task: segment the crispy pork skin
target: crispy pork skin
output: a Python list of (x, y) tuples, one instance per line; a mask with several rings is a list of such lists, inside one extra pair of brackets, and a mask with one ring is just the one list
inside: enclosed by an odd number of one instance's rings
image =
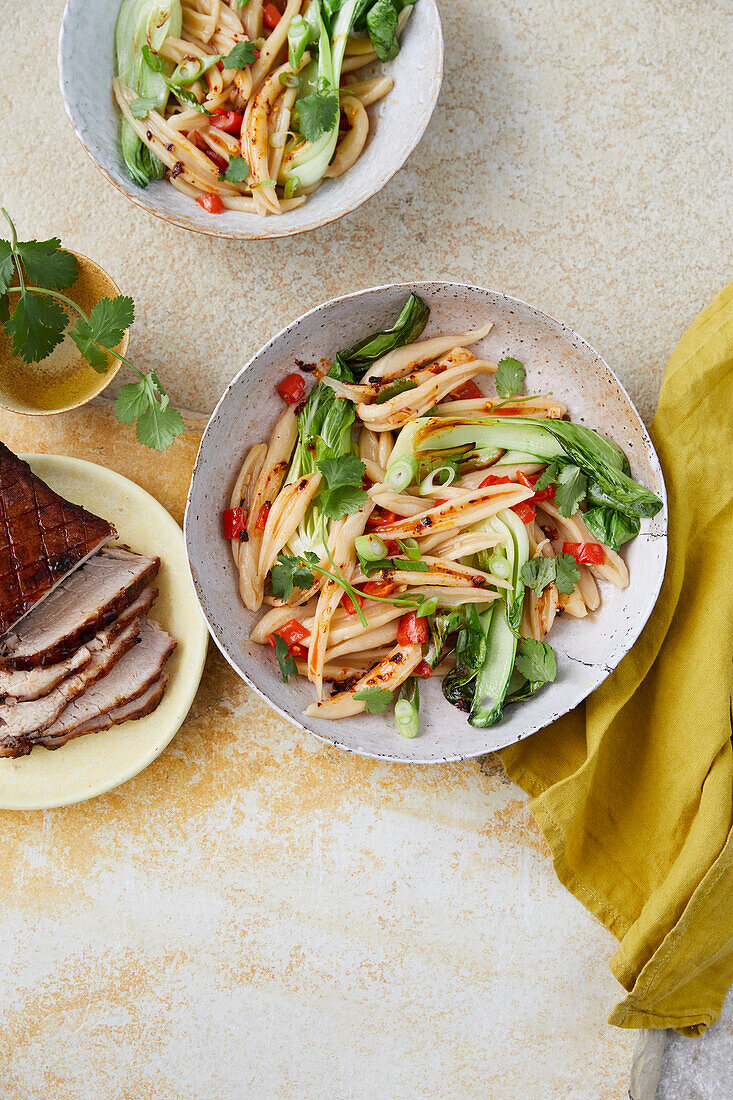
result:
[(160, 558), (140, 556), (122, 548), (104, 548), (57, 587), (55, 591), (13, 629), (0, 638), (0, 669), (26, 670), (58, 663), (70, 657), (99, 631), (119, 617), (158, 574)]
[(114, 527), (105, 520), (62, 498), (33, 473), (28, 465), (0, 442), (0, 635), (7, 631), (54, 590), (57, 585), (116, 535)]

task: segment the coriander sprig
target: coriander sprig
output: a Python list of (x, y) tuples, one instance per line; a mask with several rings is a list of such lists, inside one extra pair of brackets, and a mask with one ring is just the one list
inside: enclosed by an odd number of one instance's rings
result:
[[(38, 362), (48, 357), (63, 339), (69, 324), (67, 308), (78, 316), (69, 334), (81, 354), (97, 373), (104, 374), (109, 368), (109, 356), (120, 360), (138, 377), (138, 381), (121, 387), (115, 410), (117, 418), (122, 424), (137, 421), (136, 432), (139, 442), (160, 452), (165, 449), (185, 430), (181, 414), (170, 406), (169, 397), (154, 371), (144, 374), (124, 356), (114, 349), (134, 321), (134, 303), (130, 297), (122, 295), (97, 301), (88, 314), (70, 297), (62, 292), (77, 279), (77, 264), (73, 255), (62, 248), (58, 237), (43, 241), (18, 241), (16, 229), (7, 211), (0, 208), (10, 228), (10, 241), (0, 239), (0, 322), (12, 340), (12, 351), (29, 363)], [(19, 296), (13, 310), (9, 298), (12, 293)]]

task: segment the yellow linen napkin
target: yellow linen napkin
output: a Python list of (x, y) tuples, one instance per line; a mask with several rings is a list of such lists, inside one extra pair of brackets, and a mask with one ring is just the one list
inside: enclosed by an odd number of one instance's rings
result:
[(551, 848), (559, 880), (621, 941), (610, 968), (629, 993), (608, 1018), (615, 1025), (634, 1028), (673, 1027), (695, 1036), (717, 1019), (727, 990), (733, 980), (733, 754), (731, 746), (731, 701), (733, 678), (733, 282), (695, 321), (678, 345), (668, 365), (651, 434), (661, 460), (669, 496), (669, 559), (660, 598), (640, 639), (608, 680), (579, 708), (544, 731), (499, 754), (509, 775), (534, 798), (530, 806)]

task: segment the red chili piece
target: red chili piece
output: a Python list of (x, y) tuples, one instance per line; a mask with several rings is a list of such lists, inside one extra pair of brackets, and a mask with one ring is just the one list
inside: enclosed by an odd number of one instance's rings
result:
[(602, 545), (597, 543), (571, 543), (565, 542), (563, 545), (563, 552), (572, 555), (579, 564), (592, 565), (599, 565), (604, 563), (605, 557)]
[(391, 525), (398, 521), (401, 517), (390, 511), (379, 508), (372, 512), (366, 522), (366, 526), (371, 527), (378, 527)]
[[(348, 615), (355, 615), (357, 612), (350, 594), (344, 593), (341, 601), (344, 609)], [(356, 598), (359, 608), (363, 607), (364, 600), (361, 596), (357, 595)]]
[(212, 193), (205, 193), (194, 200), (205, 210), (211, 214), (217, 214), (221, 213), (226, 209), (218, 194)]
[(247, 511), (242, 507), (237, 507), (224, 510), (223, 515), (223, 524), (224, 538), (231, 539), (239, 538), (240, 534), (246, 529), (247, 519)]
[(423, 678), (430, 678), (434, 671), (427, 661), (422, 660), (413, 671), (413, 675)]
[(272, 506), (270, 503), (263, 504), (259, 511), (255, 525), (255, 529), (262, 530), (266, 527), (268, 517)]
[(304, 395), (305, 389), (305, 381), (299, 374), (291, 373), (283, 379), (277, 387), (277, 392), (286, 404), (293, 405), (298, 403)]
[(214, 112), (211, 118), (211, 125), (222, 131), (229, 133), (240, 133), (243, 119), (243, 115), (237, 112), (231, 111), (227, 111), (219, 109)]
[(263, 10), (263, 22), (265, 26), (272, 30), (278, 25), (281, 17), (281, 13), (273, 3), (268, 3)]
[(419, 644), (423, 644), (427, 642), (429, 638), (429, 634), (427, 621), (425, 617), (418, 617), (415, 611), (411, 611), (400, 619), (397, 630), (397, 641), (399, 645)]

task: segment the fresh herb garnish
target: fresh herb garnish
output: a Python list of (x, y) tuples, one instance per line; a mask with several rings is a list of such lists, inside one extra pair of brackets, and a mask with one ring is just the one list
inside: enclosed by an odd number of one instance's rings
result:
[(554, 483), (556, 488), (554, 501), (561, 515), (568, 518), (574, 515), (587, 492), (587, 477), (574, 463), (551, 463), (536, 484), (536, 489), (543, 489)]
[(222, 178), (230, 182), (246, 182), (250, 174), (250, 168), (246, 158), (239, 156), (234, 156), (229, 161), (227, 167), (222, 176)]
[(523, 583), (534, 591), (536, 596), (540, 597), (545, 588), (555, 580), (555, 567), (553, 558), (539, 557), (523, 563), (520, 576)]
[(339, 101), (337, 95), (332, 92), (323, 93), (319, 92), (314, 92), (298, 100), (296, 105), (299, 131), (308, 142), (316, 142), (322, 135), (331, 131), (338, 121), (339, 115)]
[(316, 463), (317, 467), (325, 478), (328, 488), (319, 498), (319, 504), (324, 517), (336, 519), (357, 512), (367, 500), (367, 493), (363, 487), (362, 480), (366, 472), (366, 467), (352, 452), (337, 457), (324, 459)]
[(283, 682), (287, 683), (289, 675), (297, 673), (297, 666), (294, 658), (290, 655), (287, 644), (283, 638), (278, 634), (274, 634), (275, 650), (276, 655), (280, 669)]
[(354, 699), (365, 703), (365, 710), (369, 713), (380, 714), (385, 711), (392, 701), (393, 695), (391, 691), (375, 687), (367, 687), (354, 694)]
[(287, 600), (295, 588), (305, 591), (312, 587), (315, 581), (314, 573), (309, 566), (318, 564), (320, 558), (313, 552), (306, 552), (301, 559), (280, 553), (271, 571), (271, 579), (273, 595), (281, 600)]
[[(115, 411), (120, 423), (130, 423), (137, 418), (137, 437), (139, 442), (156, 450), (163, 450), (185, 429), (181, 414), (170, 407), (168, 395), (154, 371), (144, 375), (126, 358), (114, 350), (134, 320), (134, 303), (128, 296), (100, 299), (87, 314), (72, 298), (60, 292), (73, 284), (77, 276), (76, 259), (63, 249), (58, 238), (41, 241), (19, 242), (14, 224), (3, 207), (2, 212), (11, 228), (11, 241), (0, 240), (0, 320), (12, 341), (12, 352), (31, 364), (46, 358), (62, 340), (69, 324), (68, 308), (78, 316), (69, 334), (81, 354), (97, 373), (105, 373), (109, 366), (108, 356), (119, 359), (138, 376), (140, 381), (121, 387)], [(15, 307), (11, 311), (9, 295), (19, 294)], [(18, 285), (10, 285), (15, 276)]]
[(257, 53), (254, 43), (250, 41), (242, 41), (237, 42), (229, 54), (221, 58), (224, 69), (232, 70), (245, 68), (243, 67), (253, 64), (256, 59)]
[(579, 566), (571, 554), (561, 553), (556, 558), (542, 557), (535, 558), (523, 564), (520, 576), (523, 583), (532, 589), (539, 598), (548, 585), (555, 582), (559, 592), (568, 595), (572, 593), (576, 584), (580, 578)]
[(531, 685), (539, 685), (555, 681), (557, 672), (556, 659), (551, 646), (545, 642), (532, 639), (520, 639), (514, 667)]
[(505, 358), (498, 363), (497, 370), (495, 374), (495, 381), (497, 392), (501, 398), (508, 399), (520, 394), (524, 387), (526, 372), (522, 363), (514, 358)]

